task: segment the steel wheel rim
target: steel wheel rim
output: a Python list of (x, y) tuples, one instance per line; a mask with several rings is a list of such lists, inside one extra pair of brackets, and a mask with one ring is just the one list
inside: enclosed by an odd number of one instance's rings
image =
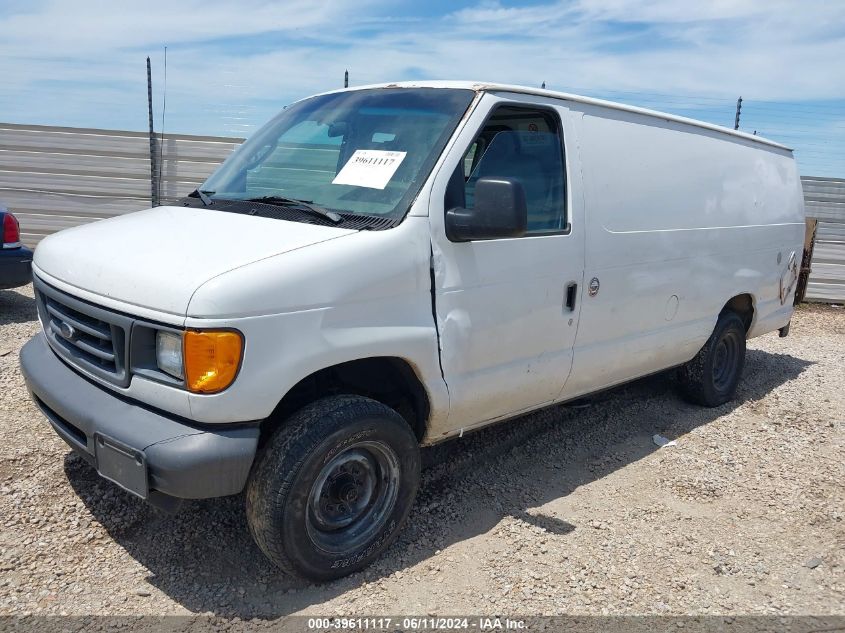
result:
[(329, 553), (340, 554), (349, 552), (377, 537), (384, 527), (395, 505), (398, 494), (400, 474), (398, 457), (391, 447), (381, 441), (364, 441), (351, 444), (324, 464), (313, 483), (309, 494), (306, 516), (306, 530), (311, 541), (319, 548)]
[(712, 374), (714, 387), (721, 392), (727, 391), (731, 386), (735, 379), (740, 351), (740, 345), (738, 337), (735, 332), (726, 332), (719, 340), (713, 353)]

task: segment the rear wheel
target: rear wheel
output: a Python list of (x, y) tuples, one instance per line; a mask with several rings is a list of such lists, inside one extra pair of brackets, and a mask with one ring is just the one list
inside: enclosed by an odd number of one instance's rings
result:
[(679, 369), (678, 375), (684, 395), (691, 401), (704, 406), (713, 407), (723, 404), (733, 398), (744, 367), (746, 344), (746, 334), (744, 322), (740, 316), (733, 312), (724, 312), (719, 318), (713, 333), (699, 352), (694, 358)]
[(368, 565), (396, 538), (410, 510), (419, 482), (420, 460), (417, 440), (407, 423), (397, 412), (378, 402), (361, 396), (333, 396), (316, 401), (295, 413), (271, 439), (258, 460), (248, 485), (247, 496), (247, 515), (251, 533), (266, 556), (287, 573), (315, 580), (328, 580), (344, 576)]

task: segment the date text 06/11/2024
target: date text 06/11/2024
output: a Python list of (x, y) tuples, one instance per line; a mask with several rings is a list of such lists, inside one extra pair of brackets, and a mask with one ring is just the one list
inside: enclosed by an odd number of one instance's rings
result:
[(401, 625), (402, 630), (411, 631), (450, 630), (524, 630), (527, 624), (524, 620), (497, 617), (437, 617), (433, 616), (423, 617), (374, 617), (326, 617), (308, 618), (307, 630), (392, 630)]

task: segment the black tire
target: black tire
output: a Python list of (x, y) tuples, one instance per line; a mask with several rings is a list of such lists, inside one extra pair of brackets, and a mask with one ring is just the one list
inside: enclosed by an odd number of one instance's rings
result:
[(404, 419), (392, 409), (374, 400), (362, 396), (342, 395), (323, 398), (308, 405), (291, 416), (268, 442), (256, 462), (247, 487), (246, 508), (249, 527), (255, 541), (266, 556), (287, 574), (325, 582), (365, 568), (393, 542), (405, 521), (415, 498), (420, 478), (420, 455), (417, 439)]
[(734, 312), (724, 312), (719, 317), (713, 333), (695, 357), (679, 369), (678, 376), (683, 394), (691, 402), (709, 407), (715, 407), (729, 401), (733, 398), (743, 370), (746, 350), (746, 330), (742, 318)]

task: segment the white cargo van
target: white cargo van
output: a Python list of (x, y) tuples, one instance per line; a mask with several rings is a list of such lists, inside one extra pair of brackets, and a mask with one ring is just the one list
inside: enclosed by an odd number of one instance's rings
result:
[(41, 242), (32, 265), (42, 331), (21, 352), (21, 366), (34, 399), (58, 434), (106, 478), (158, 506), (173, 509), (181, 501), (244, 492), (250, 528), (262, 551), (284, 571), (314, 579), (333, 579), (368, 565), (395, 538), (410, 510), (419, 481), (419, 448), (488, 424), (677, 366), (685, 396), (707, 407), (731, 400), (743, 368), (746, 339), (789, 326), (804, 232), (802, 190), (791, 150), (759, 137), (652, 111), (542, 90), (462, 81), (379, 85), (324, 94), (293, 103), (249, 139), (196, 191), (181, 202), (65, 231)]

